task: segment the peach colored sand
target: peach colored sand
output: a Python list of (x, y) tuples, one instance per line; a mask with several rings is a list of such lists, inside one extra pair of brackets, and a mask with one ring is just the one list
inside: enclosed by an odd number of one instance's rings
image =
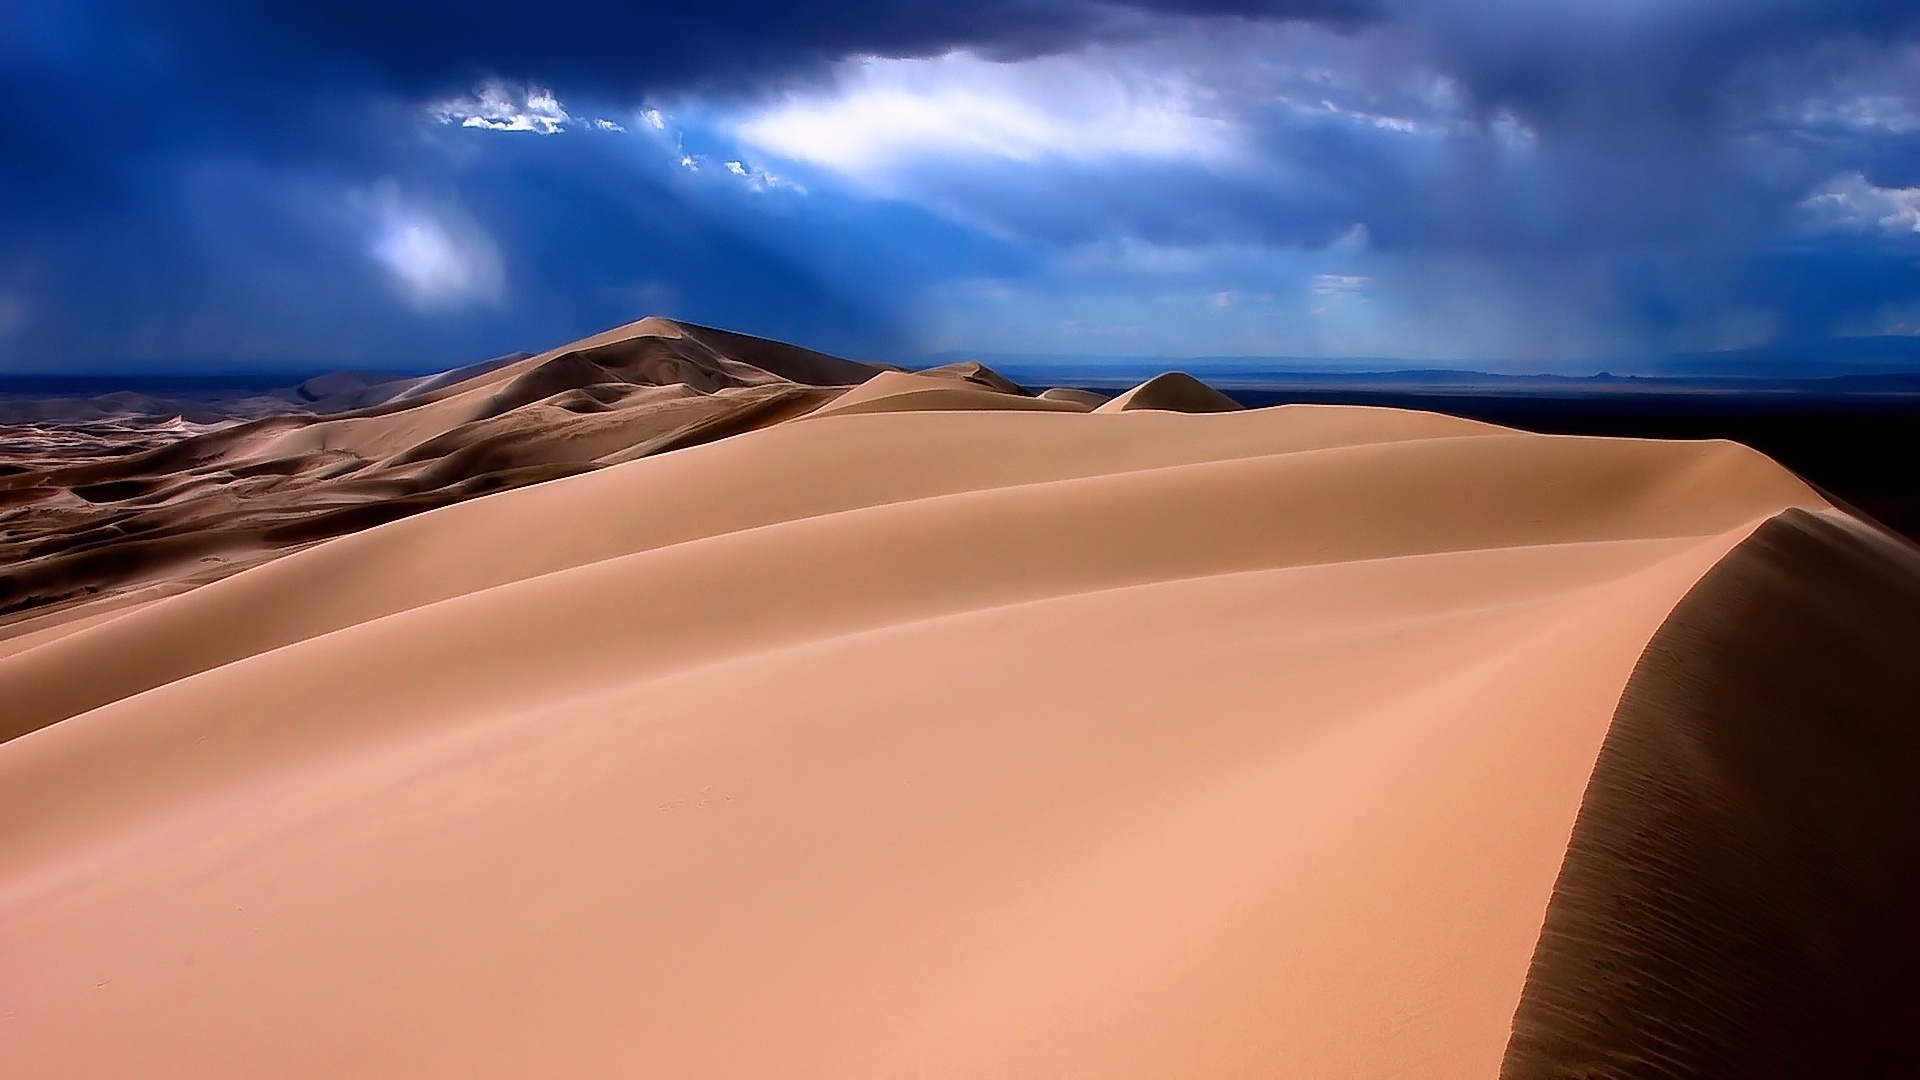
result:
[(1782, 508), (1826, 505), (1786, 471), (1736, 445), (1540, 437), (1419, 412), (1311, 406), (1189, 414), (1218, 404), (1177, 379), (1099, 413), (1071, 395), (1037, 399), (952, 373), (882, 376), (810, 417), (444, 508), (316, 545), (196, 589), (43, 619), (34, 642), (1, 657), (0, 1075), (77, 1077), (1494, 1077), (1586, 786), (1635, 661), (1675, 604), (1729, 551)]

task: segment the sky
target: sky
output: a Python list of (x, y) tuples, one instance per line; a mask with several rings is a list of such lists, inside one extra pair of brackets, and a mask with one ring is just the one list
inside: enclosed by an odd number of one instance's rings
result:
[(1920, 335), (1920, 3), (1904, 0), (1047, 0), (629, 3), (0, 0), (0, 371), (75, 372), (367, 368), (420, 371), (553, 344), (655, 313), (895, 362), (936, 355), (1385, 357), (1576, 374), (1673, 353), (1792, 347), (1815, 359), (1853, 338)]

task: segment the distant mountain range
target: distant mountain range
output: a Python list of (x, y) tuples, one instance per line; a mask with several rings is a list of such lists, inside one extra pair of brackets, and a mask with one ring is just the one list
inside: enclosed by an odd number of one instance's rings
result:
[(1824, 390), (1838, 392), (1909, 392), (1920, 390), (1920, 337), (1896, 336), (1841, 339), (1810, 344), (1596, 361), (1553, 374), (1539, 374), (1539, 365), (1526, 361), (1437, 361), (1384, 357), (1191, 356), (1088, 356), (1003, 353), (941, 353), (927, 358), (927, 363), (944, 363), (963, 358), (978, 359), (1023, 383), (1126, 386), (1168, 369), (1185, 370), (1219, 386), (1244, 387), (1380, 384), (1433, 391), (1498, 389), (1524, 392), (1688, 389), (1739, 389)]
[[(1920, 394), (1920, 335), (1839, 339), (1809, 344), (1594, 361), (1546, 374), (1531, 361), (1440, 361), (1385, 357), (1192, 356), (1111, 356), (951, 351), (923, 356), (901, 365), (914, 370), (976, 360), (1026, 386), (1130, 387), (1169, 370), (1185, 371), (1221, 388), (1252, 390), (1390, 391), (1399, 393), (1569, 395), (1629, 393), (1770, 392), (1805, 394)], [(200, 372), (143, 371), (0, 374), (0, 415), (24, 419), (7, 399), (89, 398), (134, 392), (155, 399), (150, 411), (193, 414), (211, 402), (222, 415), (262, 415), (291, 410), (322, 413), (372, 405), (399, 395), (437, 389), (428, 372), (330, 372), (230, 369)], [(453, 378), (473, 374), (529, 355), (519, 352), (451, 372)], [(258, 398), (251, 411), (234, 406), (239, 398)], [(118, 414), (130, 411), (126, 401), (109, 403)]]

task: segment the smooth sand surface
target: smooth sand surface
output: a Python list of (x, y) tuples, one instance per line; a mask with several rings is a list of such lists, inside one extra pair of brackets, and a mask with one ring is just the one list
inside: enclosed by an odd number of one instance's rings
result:
[(1326, 406), (1190, 415), (1143, 392), (1114, 410), (997, 389), (979, 372), (884, 374), (799, 420), (468, 501), (333, 539), (190, 591), (67, 624), (0, 661), (0, 1074), (31, 1076), (1491, 1077), (1498, 1074), (1582, 802), (1641, 652), (1701, 577), (1783, 508), (1826, 505), (1791, 474), (1738, 445), (1539, 437), (1429, 414)]

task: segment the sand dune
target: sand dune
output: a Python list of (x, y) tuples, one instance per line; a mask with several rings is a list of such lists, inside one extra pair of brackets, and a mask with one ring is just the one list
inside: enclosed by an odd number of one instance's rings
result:
[(1099, 405), (1096, 411), (1117, 412), (1140, 410), (1166, 410), (1190, 413), (1206, 413), (1236, 411), (1242, 407), (1220, 392), (1183, 372), (1168, 372), (1130, 389)]
[[(0, 642), (0, 1070), (9, 1074), (187, 1076), (1709, 1076), (1723, 1048), (1759, 1030), (1789, 1048), (1853, 1039), (1864, 1067), (1896, 1061), (1904, 997), (1873, 994), (1911, 956), (1912, 689), (1900, 663), (1917, 645), (1914, 551), (1838, 514), (1793, 475), (1737, 444), (1542, 437), (1427, 413), (1315, 405), (1221, 412), (1205, 385), (1163, 377), (1109, 403), (1026, 392), (979, 366), (875, 374), (850, 391), (812, 387), (858, 374), (829, 358), (653, 320), (374, 410), (230, 434), (219, 452), (298, 460), (350, 453), (374, 471), (428, 470), (471, 449), (573, 471), (337, 536), (207, 583), (168, 579), (19, 617)], [(634, 418), (554, 436), (552, 399), (574, 392)], [(665, 439), (672, 402), (710, 419), (706, 438)], [(1813, 886), (1824, 871), (1858, 884), (1836, 900)]]
[(155, 400), (86, 402), (91, 423), (47, 425), (34, 409), (22, 408), (0, 441), (0, 617), (162, 581), (202, 584), (319, 540), (494, 491), (547, 480), (729, 435), (804, 413), (882, 369), (782, 344), (655, 317), (536, 356), (504, 359), (421, 379), (392, 380), (348, 373), (311, 380), (285, 395), (202, 403), (201, 419), (240, 418), (246, 422), (195, 424), (180, 414), (157, 423), (147, 414), (182, 404)]

